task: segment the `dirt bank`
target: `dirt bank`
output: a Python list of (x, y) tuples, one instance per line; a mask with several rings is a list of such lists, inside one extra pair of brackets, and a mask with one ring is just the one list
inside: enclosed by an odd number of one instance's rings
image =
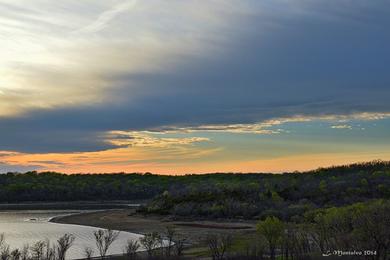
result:
[(186, 238), (188, 243), (195, 245), (202, 244), (208, 234), (225, 233), (243, 234), (255, 232), (255, 223), (251, 222), (210, 221), (191, 220), (181, 221), (159, 216), (145, 216), (136, 214), (134, 209), (120, 209), (116, 210), (110, 210), (72, 215), (54, 218), (50, 221), (58, 223), (85, 225), (118, 230), (142, 234), (156, 231), (159, 232), (163, 232), (167, 226), (171, 226), (175, 227), (177, 235)]

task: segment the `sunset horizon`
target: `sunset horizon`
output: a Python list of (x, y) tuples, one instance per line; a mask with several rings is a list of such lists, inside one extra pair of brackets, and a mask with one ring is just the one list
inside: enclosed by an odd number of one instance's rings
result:
[[(70, 1), (63, 3), (41, 0), (35, 2), (2, 0), (0, 4), (0, 45), (0, 172), (53, 171), (68, 173), (107, 172), (148, 172), (174, 174), (217, 172), (270, 172), (301, 171), (334, 165), (377, 160), (390, 160), (390, 77), (388, 72), (390, 36), (386, 27), (389, 19), (385, 12), (387, 4), (362, 1), (353, 5), (347, 1), (336, 2), (236, 1), (157, 1), (117, 0), (88, 2)], [(358, 18), (364, 12), (364, 19)]]

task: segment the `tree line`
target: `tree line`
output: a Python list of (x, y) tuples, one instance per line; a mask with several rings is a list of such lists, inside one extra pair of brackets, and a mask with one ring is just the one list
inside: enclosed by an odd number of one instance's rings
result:
[(364, 202), (376, 199), (390, 199), (390, 163), (374, 162), (322, 169), (304, 173), (266, 174), (226, 174), (199, 176), (189, 176), (186, 182), (179, 185), (173, 183), (163, 192), (158, 195), (139, 211), (145, 214), (171, 215), (178, 218), (193, 217), (209, 219), (224, 218), (264, 219), (268, 216), (275, 216), (282, 220), (299, 222), (303, 217), (305, 213), (317, 209), (342, 206), (360, 202)]
[(374, 161), (373, 162), (334, 167), (307, 172), (298, 172), (279, 174), (254, 173), (250, 174), (218, 173), (199, 175), (172, 176), (134, 173), (102, 174), (77, 174), (69, 175), (52, 172), (36, 172), (0, 174), (0, 202), (8, 203), (30, 201), (66, 201), (129, 200), (150, 199), (155, 198), (155, 203), (149, 204), (147, 211), (180, 215), (193, 214), (201, 216), (214, 217), (234, 216), (235, 212), (244, 211), (244, 218), (250, 218), (266, 211), (277, 211), (281, 208), (287, 208), (287, 216), (278, 216), (284, 218), (306, 208), (328, 205), (340, 206), (376, 198), (390, 198), (390, 162)]

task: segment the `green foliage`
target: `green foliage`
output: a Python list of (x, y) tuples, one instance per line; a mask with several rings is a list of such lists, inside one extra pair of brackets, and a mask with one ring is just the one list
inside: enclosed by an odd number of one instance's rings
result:
[(319, 190), (324, 193), (327, 192), (327, 184), (325, 180), (321, 180), (319, 186)]
[(323, 169), (302, 173), (297, 172), (281, 174), (239, 174), (223, 173), (199, 175), (171, 176), (132, 173), (128, 174), (84, 174), (68, 175), (50, 172), (39, 173), (35, 172), (0, 174), (0, 202), (7, 203), (29, 201), (73, 201), (82, 200), (86, 201), (107, 200), (130, 200), (147, 199), (151, 201), (140, 210), (146, 214), (168, 214), (180, 217), (264, 219), (268, 216), (275, 216), (283, 220), (301, 222), (305, 213), (311, 210), (327, 207), (337, 207), (370, 200), (390, 197), (390, 162), (373, 161), (368, 163), (348, 165)]
[(277, 218), (275, 217), (267, 217), (264, 221), (260, 221), (257, 225), (257, 232), (261, 235), (267, 240), (270, 252), (271, 259), (275, 259), (275, 250), (278, 245), (282, 242), (282, 240), (284, 233), (285, 228), (285, 224)]
[(315, 210), (306, 214), (306, 222), (311, 223), (312, 227), (311, 232), (311, 237), (322, 253), (335, 251), (340, 249), (353, 251), (354, 250), (371, 250), (376, 251), (375, 259), (387, 259), (386, 253), (390, 247), (390, 214), (390, 202), (383, 200), (377, 200), (364, 203), (357, 203), (343, 207), (334, 207), (326, 209)]
[(170, 177), (164, 176), (133, 174), (82, 174), (68, 175), (50, 172), (39, 173), (33, 172), (29, 172), (24, 174), (16, 173), (0, 174), (0, 202), (46, 201), (50, 201), (105, 200), (123, 200), (148, 199), (153, 197), (165, 190), (170, 186), (169, 181)]
[(370, 162), (370, 163), (328, 168), (304, 173), (288, 173), (280, 175), (268, 174), (213, 174), (197, 176), (193, 175), (180, 177), (180, 185), (174, 185), (176, 179), (172, 179), (168, 192), (154, 198), (142, 211), (146, 213), (163, 214), (171, 214), (180, 217), (229, 218), (263, 219), (269, 216), (276, 216), (281, 219), (302, 222), (303, 216), (306, 212), (317, 208), (332, 207), (352, 204), (358, 202), (364, 202), (372, 199), (389, 198), (390, 176), (386, 174), (378, 174), (379, 171), (387, 173), (390, 169), (390, 164), (386, 162)]
[(257, 227), (256, 225), (257, 231), (257, 232), (265, 237), (270, 244), (275, 244), (279, 243), (283, 234), (284, 230), (284, 225), (282, 221), (275, 217), (268, 217), (263, 221), (258, 222)]

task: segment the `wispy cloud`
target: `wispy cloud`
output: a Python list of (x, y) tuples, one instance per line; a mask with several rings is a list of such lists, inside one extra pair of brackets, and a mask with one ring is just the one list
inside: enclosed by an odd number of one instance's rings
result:
[[(134, 79), (120, 80), (125, 75), (136, 75), (160, 73), (172, 67), (184, 56), (207, 56), (207, 51), (221, 38), (225, 38), (224, 34), (215, 34), (221, 27), (231, 23), (228, 16), (224, 16), (231, 7), (227, 3), (189, 1), (184, 4), (179, 1), (138, 1), (134, 0), (118, 1), (96, 1), (88, 4), (73, 0), (62, 4), (43, 0), (39, 0), (33, 4), (29, 2), (1, 0), (0, 5), (0, 33), (5, 37), (0, 37), (0, 75), (0, 117), (18, 116), (35, 110), (42, 111), (80, 107), (102, 104), (127, 97), (126, 102), (130, 99), (138, 99), (149, 94), (149, 90), (139, 89)], [(236, 5), (237, 12), (230, 13), (232, 17), (239, 15), (239, 9)], [(117, 95), (124, 91), (130, 91), (131, 95)], [(222, 49), (219, 45), (218, 52)]]
[(346, 124), (342, 125), (334, 125), (330, 127), (333, 129), (352, 129), (352, 126), (348, 125), (344, 125)]
[(83, 27), (76, 31), (74, 32), (77, 33), (83, 33), (87, 32), (90, 33), (97, 32), (106, 28), (111, 21), (121, 14), (127, 12), (136, 7), (138, 1), (136, 0), (126, 0), (110, 8), (110, 9), (105, 11), (98, 16), (98, 18), (91, 23)]
[(124, 131), (112, 131), (107, 134), (106, 141), (111, 144), (116, 146), (147, 147), (157, 147), (162, 148), (166, 147), (190, 145), (201, 142), (207, 142), (211, 140), (209, 138), (201, 137), (176, 138), (160, 137), (156, 137), (147, 132), (138, 132), (132, 131), (128, 132)]
[[(247, 134), (245, 133), (267, 135), (285, 133), (287, 132), (281, 128), (274, 128), (277, 126), (282, 126), (288, 123), (305, 123), (319, 121), (333, 123), (343, 123), (353, 121), (375, 121), (390, 118), (390, 113), (366, 113), (359, 113), (340, 115), (297, 116), (282, 118), (277, 118), (249, 124), (229, 124), (209, 125), (189, 126), (185, 127), (177, 126), (169, 126), (152, 129), (149, 130), (150, 133), (160, 134), (175, 133), (194, 133), (198, 132), (231, 133), (240, 133)], [(336, 129), (352, 129), (352, 126), (345, 124), (331, 125), (331, 128)]]
[[(187, 140), (180, 144), (176, 142), (171, 143), (172, 140), (157, 141), (149, 139), (148, 143), (133, 146), (129, 146), (95, 152), (65, 153), (13, 153), (1, 158), (0, 163), (0, 173), (11, 170), (20, 171), (33, 170), (35, 169), (74, 173), (81, 172), (143, 172), (147, 170), (159, 172), (170, 172), (175, 171), (174, 165), (186, 164), (190, 161), (203, 161), (218, 153), (223, 149), (218, 147), (208, 148), (202, 148), (188, 144), (196, 142)], [(169, 166), (173, 167), (169, 170)]]

